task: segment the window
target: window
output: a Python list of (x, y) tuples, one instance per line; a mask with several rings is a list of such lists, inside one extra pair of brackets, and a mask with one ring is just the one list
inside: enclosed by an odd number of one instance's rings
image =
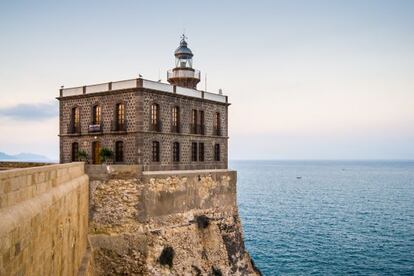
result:
[(204, 143), (199, 143), (199, 161), (204, 161)]
[(197, 110), (193, 109), (192, 112), (191, 127), (190, 125), (191, 131), (192, 134), (197, 134)]
[(157, 141), (153, 141), (152, 144), (152, 161), (155, 162), (160, 162), (160, 143)]
[(172, 108), (172, 132), (180, 133), (179, 132), (180, 118), (179, 107), (176, 106)]
[(193, 109), (192, 112), (192, 124), (196, 125), (197, 123), (197, 110)]
[(220, 113), (218, 112), (216, 112), (215, 115), (213, 129), (213, 135), (215, 135), (220, 136), (221, 134), (221, 130)]
[(179, 162), (180, 160), (180, 144), (178, 142), (174, 142), (173, 145), (173, 161), (175, 162)]
[(200, 120), (198, 128), (198, 134), (200, 134), (204, 135), (204, 111), (200, 110), (199, 113)]
[(120, 131), (121, 130), (125, 130), (125, 105), (122, 103), (118, 103), (116, 106), (116, 126), (115, 124), (116, 130)]
[(79, 109), (78, 107), (74, 107), (73, 109), (72, 107), (71, 120), (71, 126), (70, 133), (79, 133), (80, 131), (80, 114)]
[(115, 144), (115, 162), (123, 162), (124, 160), (124, 146), (123, 141), (117, 141)]
[(214, 149), (214, 160), (216, 161), (220, 161), (220, 144), (215, 144)]
[(99, 164), (101, 163), (100, 154), (100, 142), (98, 141), (94, 141), (92, 144), (92, 163), (95, 164)]
[(201, 110), (199, 112), (200, 117), (199, 115), (200, 119), (200, 125), (204, 125), (204, 112), (205, 111)]
[(151, 106), (151, 130), (154, 131), (160, 131), (160, 118), (159, 109), (160, 109), (158, 104), (154, 103)]
[(96, 125), (100, 124), (101, 122), (101, 107), (99, 105), (95, 105), (93, 108), (93, 124)]
[(73, 142), (75, 143), (72, 143), (72, 162), (80, 161), (79, 160), (79, 144), (77, 142)]
[(198, 143), (194, 142), (192, 144), (191, 156), (192, 154), (192, 161), (195, 161), (193, 162), (197, 161), (197, 144)]

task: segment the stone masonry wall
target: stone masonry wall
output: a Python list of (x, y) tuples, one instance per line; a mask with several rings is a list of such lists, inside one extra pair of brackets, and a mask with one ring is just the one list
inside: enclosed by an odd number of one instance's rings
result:
[[(227, 105), (199, 99), (193, 99), (173, 94), (159, 93), (148, 91), (144, 91), (140, 96), (140, 101), (143, 105), (142, 125), (144, 132), (143, 136), (138, 138), (139, 142), (138, 144), (142, 151), (141, 155), (143, 168), (144, 171), (173, 170), (208, 169), (227, 169), (228, 154)], [(204, 111), (205, 135), (191, 134), (190, 125), (192, 121), (192, 109)], [(150, 108), (153, 103), (160, 105), (161, 132), (156, 132), (150, 131)], [(205, 160), (193, 162), (191, 159), (191, 142), (204, 143)], [(180, 133), (171, 133), (172, 113), (172, 108), (177, 105), (180, 109)], [(220, 112), (221, 122), (221, 136), (217, 136), (213, 135), (213, 126), (214, 116), (216, 112)], [(160, 142), (160, 162), (152, 162), (152, 141), (156, 141)], [(174, 163), (172, 158), (172, 146), (174, 142), (180, 142), (180, 162)], [(221, 161), (214, 161), (214, 144), (220, 144), (221, 156)]]
[(83, 258), (87, 249), (88, 211), (88, 177), (84, 172), (84, 163), (69, 163), (71, 164), (53, 165), (30, 168), (8, 170), (0, 172), (0, 275), (77, 275)]
[[(115, 150), (115, 141), (124, 141), (124, 158), (126, 164), (130, 164), (137, 163), (136, 141), (136, 137), (138, 129), (137, 120), (137, 115), (138, 105), (135, 91), (126, 90), (107, 93), (92, 94), (88, 95), (60, 98), (60, 159), (61, 163), (71, 162), (71, 147), (73, 142), (79, 142), (79, 149), (87, 151), (90, 159), (92, 156), (92, 142), (96, 140), (101, 142), (101, 147), (106, 147)], [(121, 102), (125, 104), (125, 115), (127, 127), (127, 133), (111, 132), (112, 123), (115, 119), (115, 105)], [(97, 104), (101, 106), (102, 121), (104, 134), (98, 133), (88, 133), (88, 127), (92, 121), (93, 106)], [(68, 126), (71, 120), (71, 113), (73, 107), (79, 107), (80, 111), (81, 135), (75, 134), (67, 134)]]
[[(88, 153), (90, 161), (92, 156), (92, 141), (100, 141), (101, 147), (106, 147), (115, 151), (115, 141), (124, 141), (124, 164), (138, 164), (145, 170), (157, 171), (162, 170), (221, 169), (227, 168), (228, 156), (228, 104), (221, 103), (152, 90), (144, 89), (123, 90), (59, 98), (60, 104), (60, 159), (61, 163), (71, 162), (71, 154), (72, 143), (77, 142), (80, 150), (84, 150)], [(125, 103), (126, 113), (127, 131), (123, 133), (111, 131), (111, 125), (115, 118), (115, 105), (121, 102)], [(205, 135), (191, 134), (190, 129), (192, 110), (204, 110)], [(88, 133), (88, 126), (92, 120), (92, 111), (95, 104), (101, 105), (103, 133)], [(150, 110), (152, 102), (160, 105), (161, 132), (150, 131)], [(80, 107), (81, 134), (68, 134), (68, 125), (71, 120), (72, 107)], [(193, 162), (191, 158), (191, 142), (204, 143), (205, 147), (205, 160)], [(171, 132), (172, 110), (177, 105), (180, 109), (180, 133)], [(160, 141), (160, 162), (152, 162), (152, 141)], [(180, 162), (173, 162), (172, 151), (172, 145), (175, 141), (180, 143)], [(220, 112), (220, 126), (221, 136), (216, 136), (213, 132), (214, 114)], [(221, 157), (219, 162), (214, 160), (214, 147), (216, 143), (220, 144)]]
[(90, 180), (90, 239), (94, 254), (95, 271), (99, 275), (259, 275), (244, 246), (242, 230), (236, 202), (236, 175), (234, 171), (220, 170), (202, 171), (146, 172), (141, 176), (134, 174), (117, 175), (113, 177), (109, 174), (106, 180)]

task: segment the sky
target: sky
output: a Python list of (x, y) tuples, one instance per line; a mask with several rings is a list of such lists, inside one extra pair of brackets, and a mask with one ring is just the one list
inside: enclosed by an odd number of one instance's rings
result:
[[(181, 34), (185, 32), (194, 55), (194, 65), (203, 75), (199, 88), (214, 92), (221, 88), (232, 104), (229, 108), (230, 159), (414, 159), (414, 1), (334, 1), (102, 1), (0, 1), (0, 152), (12, 153), (29, 152), (45, 155), (52, 159), (58, 159), (58, 107), (56, 98), (61, 85), (68, 87), (135, 78), (140, 74), (147, 79), (166, 81), (166, 71), (174, 66), (173, 52), (178, 45)], [(207, 85), (203, 80), (207, 73)]]

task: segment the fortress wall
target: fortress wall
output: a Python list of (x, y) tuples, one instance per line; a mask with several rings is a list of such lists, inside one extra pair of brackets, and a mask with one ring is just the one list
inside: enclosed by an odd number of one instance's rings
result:
[(71, 163), (29, 168), (0, 171), (0, 275), (76, 275), (86, 251), (87, 245), (88, 217), (88, 177), (84, 172), (84, 163)]
[[(90, 184), (90, 211), (91, 215), (89, 229), (91, 245), (94, 253), (95, 272), (100, 275), (219, 275), (219, 271), (223, 275), (258, 275), (244, 246), (242, 228), (238, 213), (236, 198), (236, 189), (237, 173), (232, 170), (164, 171), (144, 172), (140, 175), (126, 175), (122, 177), (109, 175), (105, 178), (92, 180)], [(169, 264), (163, 263), (163, 252), (168, 248), (173, 251)]]
[(232, 208), (236, 208), (236, 180), (237, 175), (235, 171), (224, 169), (217, 170), (172, 171), (159, 172), (143, 172), (142, 182), (146, 184), (143, 191), (142, 203), (142, 207), (138, 216), (145, 219), (155, 218), (161, 216), (171, 215), (183, 213), (195, 210), (201, 210), (214, 209), (222, 211)]

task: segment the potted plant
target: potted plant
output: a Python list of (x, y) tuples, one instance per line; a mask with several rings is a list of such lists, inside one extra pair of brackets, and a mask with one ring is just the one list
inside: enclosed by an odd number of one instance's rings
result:
[(113, 151), (107, 148), (102, 148), (100, 151), (100, 157), (102, 161), (102, 162), (106, 164), (107, 162), (107, 161), (111, 160), (113, 155)]
[(88, 163), (88, 155), (86, 151), (85, 150), (81, 150), (79, 151), (78, 152), (78, 157), (79, 161), (82, 161)]

